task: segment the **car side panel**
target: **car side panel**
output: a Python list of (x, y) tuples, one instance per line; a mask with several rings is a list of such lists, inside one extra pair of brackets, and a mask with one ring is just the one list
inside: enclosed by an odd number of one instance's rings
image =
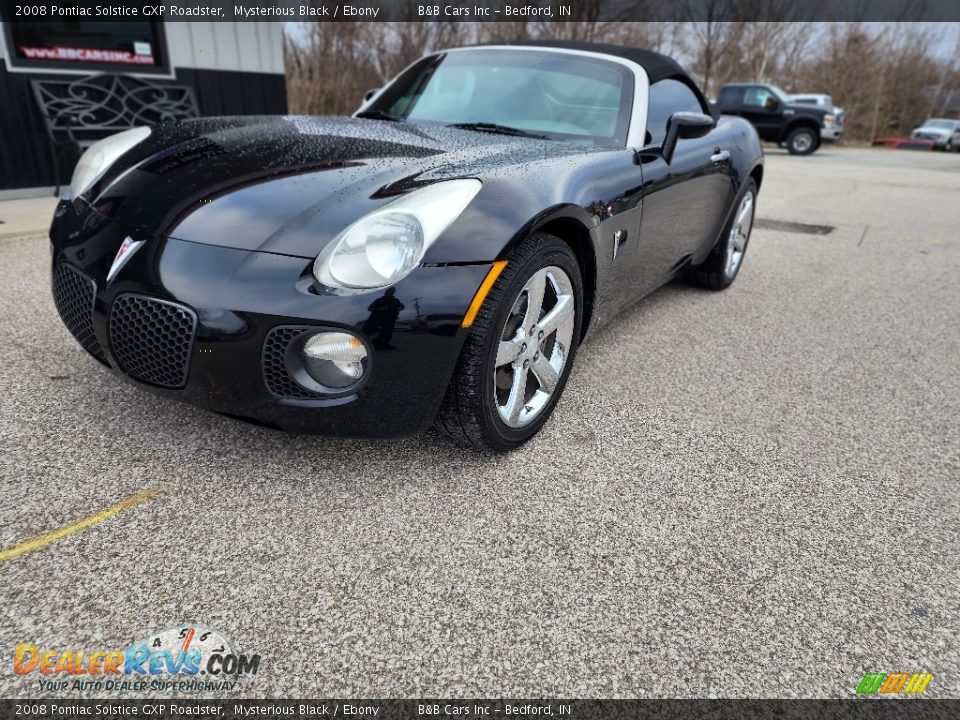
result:
[[(596, 268), (596, 294), (590, 332), (608, 323), (619, 311), (666, 283), (683, 262), (701, 262), (714, 246), (731, 211), (735, 195), (755, 166), (762, 162), (762, 150), (755, 130), (743, 119), (726, 117), (704, 138), (680, 141), (672, 164), (665, 164), (657, 149), (637, 152), (630, 150), (594, 153), (556, 161), (546, 160), (484, 178), (484, 186), (478, 196), (429, 251), (423, 261), (428, 264), (446, 264), (504, 259), (527, 234), (559, 219), (576, 221), (589, 241)], [(730, 158), (715, 163), (710, 156), (726, 150)]]
[(506, 258), (517, 244), (534, 231), (559, 220), (574, 220), (588, 240), (596, 268), (596, 295), (594, 301), (594, 318), (608, 318), (647, 292), (653, 278), (647, 276), (649, 269), (635, 266), (628, 271), (626, 260), (633, 252), (618, 253), (615, 259), (613, 250), (619, 236), (628, 249), (638, 243), (640, 231), (641, 202), (643, 187), (642, 170), (631, 149), (594, 153), (562, 161), (547, 160), (486, 177), (482, 191), (425, 256), (424, 263), (435, 264), (485, 261)]
[[(768, 141), (776, 141), (780, 139), (783, 127), (787, 117), (786, 113), (790, 111), (780, 104), (773, 108), (768, 108), (743, 104), (740, 109), (739, 115), (753, 124), (761, 138)], [(752, 86), (756, 88), (763, 88), (763, 86)]]
[(713, 246), (730, 206), (734, 190), (734, 155), (737, 151), (735, 133), (729, 126), (721, 125), (702, 138), (680, 140), (670, 163), (666, 163), (658, 150), (639, 153), (644, 175), (643, 219), (641, 229), (641, 251), (637, 259), (647, 270), (648, 283), (644, 292), (650, 292), (669, 280), (682, 265), (703, 254), (703, 249)]

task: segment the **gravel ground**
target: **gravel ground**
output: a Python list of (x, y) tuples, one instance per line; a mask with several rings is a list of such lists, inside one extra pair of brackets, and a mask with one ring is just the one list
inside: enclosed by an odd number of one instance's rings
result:
[(147, 488), (163, 490), (156, 498), (45, 547), (0, 564), (0, 697), (38, 696), (37, 680), (13, 676), (13, 647), (27, 641), (49, 648), (122, 647), (156, 629), (191, 621), (222, 629), (244, 652), (261, 654), (261, 671), (232, 692), (244, 696), (850, 697), (864, 671), (934, 672), (927, 696), (960, 697), (960, 316), (960, 155), (827, 148), (807, 159), (771, 151), (758, 205), (761, 219), (836, 226), (828, 235), (757, 229), (735, 287), (718, 294), (672, 285), (641, 303), (583, 348), (556, 416), (534, 442), (508, 456), (488, 457), (454, 447), (434, 434), (403, 442), (363, 442), (284, 436), (154, 397), (109, 375), (84, 353), (60, 324), (49, 296), (44, 238), (0, 240), (0, 320), (5, 360), (0, 367), (0, 549), (74, 522)]

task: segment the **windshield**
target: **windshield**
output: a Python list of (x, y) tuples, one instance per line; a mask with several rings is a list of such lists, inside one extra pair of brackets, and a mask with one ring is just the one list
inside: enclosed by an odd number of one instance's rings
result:
[(772, 85), (768, 85), (769, 89), (777, 96), (781, 103), (786, 104), (791, 104), (791, 96), (778, 86)]
[(533, 133), (557, 140), (578, 140), (625, 145), (633, 96), (633, 75), (627, 68), (612, 62), (562, 53), (497, 49), (456, 51), (425, 58), (404, 72), (364, 110), (365, 116), (382, 112), (413, 123), (476, 124), (497, 125)]
[(942, 120), (929, 120), (924, 123), (923, 127), (933, 128), (940, 129), (953, 129), (954, 126), (958, 124), (956, 121)]

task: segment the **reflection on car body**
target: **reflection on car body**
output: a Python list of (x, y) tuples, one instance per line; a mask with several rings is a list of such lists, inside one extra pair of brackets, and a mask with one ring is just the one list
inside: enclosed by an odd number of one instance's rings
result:
[[(597, 44), (527, 43), (450, 49), (423, 57), (366, 99), (354, 117), (208, 118), (128, 131), (93, 147), (75, 172), (72, 197), (61, 202), (52, 226), (54, 298), (66, 326), (98, 361), (153, 392), (287, 431), (354, 436), (401, 436), (420, 432), (432, 423), (458, 441), (499, 450), (514, 448), (537, 434), (559, 399), (582, 340), (628, 305), (677, 276), (716, 290), (735, 280), (745, 254), (763, 169), (758, 135), (744, 119), (713, 116), (699, 89), (673, 60), (653, 52)], [(142, 242), (108, 281), (114, 258), (126, 237)]]

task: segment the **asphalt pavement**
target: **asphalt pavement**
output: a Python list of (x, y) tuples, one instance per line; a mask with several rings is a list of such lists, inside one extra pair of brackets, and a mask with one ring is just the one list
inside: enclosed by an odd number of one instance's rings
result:
[[(0, 552), (71, 526), (146, 491), (155, 494), (0, 563), (0, 697), (84, 695), (39, 690), (37, 673), (23, 678), (12, 673), (14, 645), (28, 641), (44, 648), (121, 648), (157, 629), (193, 622), (219, 629), (244, 652), (261, 655), (260, 670), (226, 695), (318, 697), (850, 697), (865, 672), (931, 672), (930, 698), (960, 695), (960, 155), (826, 148), (805, 159), (770, 150), (757, 210), (762, 225), (754, 232), (739, 280), (722, 294), (672, 284), (642, 302), (582, 348), (559, 409), (538, 438), (509, 456), (488, 456), (456, 447), (434, 434), (404, 441), (352, 441), (283, 435), (156, 397), (112, 376), (86, 355), (58, 320), (48, 289), (48, 242), (42, 237), (0, 239)], [(831, 226), (817, 235), (802, 225)]]

